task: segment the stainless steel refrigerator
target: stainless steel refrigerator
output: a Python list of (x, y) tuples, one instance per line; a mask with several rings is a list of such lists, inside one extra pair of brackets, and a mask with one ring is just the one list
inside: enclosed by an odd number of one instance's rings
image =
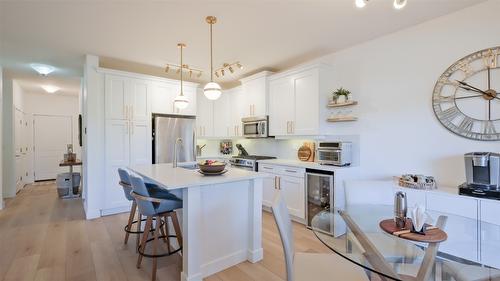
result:
[(196, 144), (195, 131), (196, 116), (190, 116), (169, 115), (159, 114), (153, 114), (152, 127), (153, 125), (153, 163), (169, 163), (173, 162), (174, 154), (174, 147), (175, 143), (178, 138), (182, 138), (182, 145), (180, 145), (177, 158), (179, 162), (189, 162), (196, 161), (196, 153), (195, 148)]

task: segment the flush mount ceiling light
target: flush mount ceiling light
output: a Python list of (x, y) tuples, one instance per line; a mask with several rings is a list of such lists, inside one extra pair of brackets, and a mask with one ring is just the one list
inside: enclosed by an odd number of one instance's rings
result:
[(183, 60), (183, 49), (187, 46), (183, 43), (178, 43), (178, 45), (177, 45), (180, 49), (180, 63), (181, 67), (180, 76), (180, 94), (175, 98), (174, 103), (175, 107), (179, 109), (184, 109), (189, 105), (189, 101), (185, 95), (184, 97), (183, 88), (183, 72), (182, 68), (184, 67)]
[(404, 8), (406, 6), (407, 2), (407, 0), (394, 0), (393, 4), (394, 8), (399, 10), (400, 9)]
[(34, 64), (30, 64), (30, 67), (35, 70), (38, 74), (42, 76), (46, 76), (54, 71), (55, 69), (53, 66), (41, 64), (33, 63)]
[(210, 26), (210, 82), (205, 85), (204, 90), (204, 96), (210, 100), (217, 100), (221, 95), (221, 89), (220, 85), (213, 81), (213, 73), (214, 75), (213, 66), (213, 45), (212, 43), (213, 39), (212, 35), (212, 31), (213, 23), (214, 25), (217, 21), (216, 17), (212, 16), (208, 16), (207, 18), (206, 16), (206, 21)]
[(57, 87), (52, 85), (42, 85), (41, 88), (45, 90), (48, 93), (52, 94), (58, 91), (59, 90), (61, 90)]
[[(398, 10), (399, 10), (405, 7), (407, 3), (407, 0), (394, 0), (393, 3), (393, 7)], [(355, 0), (355, 6), (358, 8), (363, 8), (368, 4), (369, 0)]]
[(361, 8), (365, 7), (368, 1), (369, 0), (355, 0), (355, 3), (356, 7)]

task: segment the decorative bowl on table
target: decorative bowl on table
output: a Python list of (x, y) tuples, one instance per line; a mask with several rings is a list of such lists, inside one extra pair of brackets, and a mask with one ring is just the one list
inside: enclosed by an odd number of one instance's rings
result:
[(208, 174), (220, 174), (224, 172), (225, 171), (226, 163), (214, 160), (205, 160), (205, 161), (198, 163), (199, 168), (201, 173)]

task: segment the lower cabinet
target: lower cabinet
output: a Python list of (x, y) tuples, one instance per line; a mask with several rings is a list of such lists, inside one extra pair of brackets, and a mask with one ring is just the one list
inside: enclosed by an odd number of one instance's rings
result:
[(278, 187), (281, 191), (285, 201), (290, 214), (296, 217), (301, 219), (305, 219), (305, 191), (304, 178), (295, 177), (287, 176), (279, 176), (278, 181)]
[(427, 209), (444, 214), (453, 214), (453, 217), (448, 217), (445, 228), (449, 238), (439, 246), (439, 251), (455, 256), (467, 259), (473, 261), (479, 261), (478, 251), (479, 243), (477, 220), (478, 218), (478, 200), (471, 198), (466, 198), (454, 195), (442, 194), (428, 193), (426, 197), (427, 203)]
[(494, 201), (480, 200), (480, 207), (481, 221), (479, 227), (479, 233), (481, 240), (480, 246), (481, 262), (489, 266), (500, 268), (500, 260), (499, 256), (500, 250), (500, 216), (499, 218), (500, 210), (500, 202)]
[[(259, 166), (259, 172), (269, 174), (267, 175), (273, 176), (265, 179), (263, 189), (263, 206), (270, 208), (272, 205), (276, 191), (280, 190), (284, 200), (285, 200), (289, 213), (296, 219), (305, 220), (305, 184), (304, 179), (305, 173), (304, 169), (278, 166), (264, 164)], [(290, 176), (291, 172), (294, 176)]]

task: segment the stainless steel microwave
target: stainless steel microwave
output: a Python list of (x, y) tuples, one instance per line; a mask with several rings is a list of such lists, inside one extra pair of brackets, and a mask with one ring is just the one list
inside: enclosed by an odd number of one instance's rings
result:
[(326, 165), (343, 166), (347, 166), (351, 164), (352, 160), (352, 144), (349, 142), (318, 142), (317, 149), (317, 162), (320, 164)]
[(261, 116), (257, 117), (250, 117), (242, 118), (242, 132), (244, 137), (249, 138), (266, 138), (269, 136), (268, 133), (268, 116)]

